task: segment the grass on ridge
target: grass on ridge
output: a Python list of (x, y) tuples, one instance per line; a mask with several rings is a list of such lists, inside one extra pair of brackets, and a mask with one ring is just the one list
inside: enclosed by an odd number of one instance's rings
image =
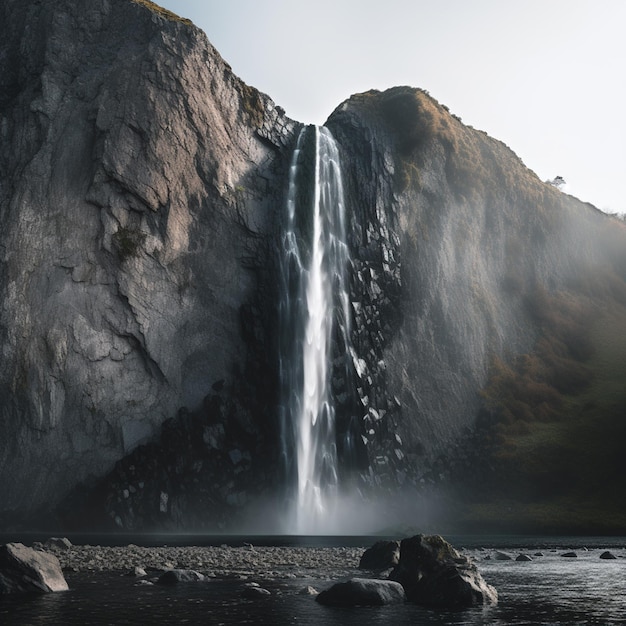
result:
[(133, 2), (140, 5), (144, 6), (148, 8), (153, 12), (171, 21), (176, 21), (184, 23), (190, 25), (192, 25), (191, 19), (183, 18), (172, 12), (168, 10), (161, 7), (155, 3), (148, 0), (130, 0)]

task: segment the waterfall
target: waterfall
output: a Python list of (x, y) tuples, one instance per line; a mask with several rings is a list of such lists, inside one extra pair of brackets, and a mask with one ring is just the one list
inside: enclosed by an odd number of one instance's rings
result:
[[(283, 444), (288, 476), (296, 477), (291, 500), (290, 530), (299, 534), (316, 534), (332, 527), (339, 486), (336, 421), (336, 412), (331, 391), (332, 360), (349, 354), (349, 308), (347, 281), (348, 250), (345, 240), (344, 196), (338, 150), (332, 134), (326, 127), (306, 127), (299, 135), (290, 168), (286, 223), (283, 238), (283, 280), (280, 313), (281, 333), (280, 364), (283, 416)], [(306, 149), (314, 134), (314, 145)], [(312, 152), (314, 167), (309, 161)]]

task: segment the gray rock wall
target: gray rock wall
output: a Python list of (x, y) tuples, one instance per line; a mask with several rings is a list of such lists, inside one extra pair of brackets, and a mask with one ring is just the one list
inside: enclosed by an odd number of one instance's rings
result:
[(490, 358), (494, 355), (507, 359), (532, 348), (540, 330), (526, 303), (539, 288), (552, 292), (569, 288), (581, 268), (594, 268), (605, 261), (597, 239), (608, 219), (596, 209), (541, 182), (505, 145), (465, 125), (425, 93), (412, 88), (398, 87), (382, 93), (374, 91), (354, 96), (338, 107), (327, 122), (341, 146), (346, 170), (354, 268), (352, 290), (355, 329), (356, 369), (361, 371), (361, 406), (369, 460), (380, 476), (392, 483), (417, 480), (431, 472), (435, 457), (456, 455), (466, 433), (474, 426), (480, 403), (479, 392), (486, 382)]
[(243, 339), (240, 309), (254, 300), (259, 284), (250, 256), (259, 262), (259, 237), (272, 231), (286, 176), (284, 169), (294, 126), (266, 97), (238, 80), (199, 29), (127, 0), (62, 0), (52, 3), (9, 1), (3, 3), (0, 20), (0, 296), (1, 303), (0, 420), (5, 436), (0, 438), (1, 509), (26, 509), (70, 488), (76, 481), (105, 472), (124, 454), (156, 433), (161, 422), (183, 406), (197, 406), (215, 381), (245, 370), (249, 349)]

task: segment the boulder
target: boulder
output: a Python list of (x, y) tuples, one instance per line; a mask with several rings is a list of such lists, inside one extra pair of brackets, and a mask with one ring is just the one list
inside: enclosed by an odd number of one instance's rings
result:
[(609, 551), (604, 551), (600, 556), (599, 558), (601, 559), (610, 560), (618, 558), (611, 552)]
[(252, 600), (260, 598), (265, 598), (271, 595), (270, 591), (258, 585), (246, 585), (242, 591), (241, 596), (246, 599), (250, 599)]
[(577, 553), (573, 551), (571, 551), (561, 554), (561, 557), (570, 558), (577, 558)]
[(409, 601), (425, 606), (455, 608), (483, 605), (497, 604), (497, 591), (485, 582), (474, 563), (468, 558), (460, 553), (440, 536), (427, 536), (421, 534), (401, 541), (399, 565), (390, 573), (390, 579), (401, 583)]
[(512, 560), (512, 557), (508, 554), (504, 552), (498, 551), (497, 550), (494, 554), (493, 558), (496, 560)]
[(398, 565), (400, 553), (400, 541), (378, 541), (364, 552), (360, 560), (359, 569), (376, 570), (378, 571), (392, 568)]
[(71, 549), (72, 545), (71, 541), (65, 537), (61, 538), (57, 537), (52, 537), (46, 541), (44, 545), (44, 549), (50, 549), (60, 551), (66, 551)]
[(139, 566), (134, 566), (133, 570), (129, 571), (126, 575), (130, 577), (134, 577), (139, 578), (147, 576), (147, 572), (146, 571), (143, 567)]
[(205, 580), (205, 576), (194, 570), (186, 569), (173, 569), (167, 571), (161, 575), (157, 581), (157, 584), (166, 585), (173, 585), (186, 582), (201, 582)]
[(354, 578), (344, 582), (337, 583), (328, 589), (321, 592), (316, 596), (316, 601), (327, 606), (379, 606), (404, 602), (406, 598), (402, 585), (393, 581), (358, 578)]
[(54, 555), (27, 547), (20, 543), (10, 543), (0, 547), (0, 594), (13, 593), (44, 593), (68, 590), (68, 586), (63, 574), (59, 561)]
[(516, 557), (515, 561), (522, 562), (528, 562), (534, 560), (528, 555), (524, 554), (520, 554)]

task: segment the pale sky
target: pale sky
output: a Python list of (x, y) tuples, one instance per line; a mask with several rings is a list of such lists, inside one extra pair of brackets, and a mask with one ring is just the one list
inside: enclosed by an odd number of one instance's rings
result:
[(160, 0), (158, 4), (194, 21), (241, 79), (267, 94), (293, 118), (301, 122), (321, 124), (340, 103), (354, 93), (400, 85), (420, 86), (467, 123), (506, 143), (543, 180), (560, 175), (568, 182), (562, 190), (609, 212), (626, 212), (626, 201), (622, 193), (626, 169), (626, 0)]

